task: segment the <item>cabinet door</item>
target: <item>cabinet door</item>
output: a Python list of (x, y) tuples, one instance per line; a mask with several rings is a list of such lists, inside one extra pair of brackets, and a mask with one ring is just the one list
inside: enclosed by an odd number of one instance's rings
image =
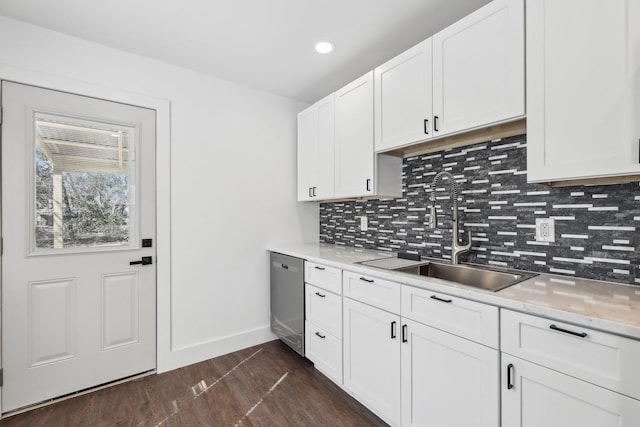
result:
[(502, 425), (510, 427), (529, 426), (562, 427), (583, 427), (587, 426), (608, 427), (636, 427), (640, 418), (640, 401), (619, 394), (580, 380), (503, 353), (502, 362)]
[(433, 49), (434, 131), (436, 136), (460, 131), (521, 116), (525, 114), (524, 83), (524, 0), (495, 0), (433, 36)]
[(344, 327), (343, 335), (344, 375), (344, 387), (359, 401), (391, 425), (400, 425), (400, 317), (370, 306), (344, 297), (343, 302), (344, 313), (343, 317)]
[(331, 199), (334, 194), (334, 96), (331, 94), (298, 114), (297, 154), (298, 180), (298, 201)]
[(331, 199), (334, 195), (334, 96), (332, 94), (315, 103), (315, 107), (317, 112), (317, 157), (316, 161), (317, 175), (316, 181), (317, 185), (316, 191), (312, 193), (315, 199)]
[(336, 110), (335, 121), (336, 140), (335, 165), (335, 194), (336, 198), (374, 195), (374, 181), (373, 88), (373, 70), (335, 93), (335, 106)]
[(528, 181), (535, 182), (635, 174), (640, 173), (638, 145), (640, 136), (640, 48), (640, 31), (637, 24), (640, 20), (640, 3), (635, 0), (540, 0), (527, 2), (527, 89), (528, 131), (527, 156)]
[(374, 93), (375, 101), (375, 151), (379, 152), (422, 141), (431, 137), (432, 105), (432, 39), (428, 39), (415, 46), (375, 69), (375, 88)]
[(453, 427), (494, 427), (499, 425), (500, 406), (499, 391), (499, 355), (498, 351), (407, 319), (403, 318), (402, 341), (402, 425), (414, 427), (424, 426)]
[(298, 114), (297, 121), (297, 177), (298, 201), (313, 200), (312, 190), (314, 186), (317, 186), (318, 149), (317, 130), (318, 123), (317, 118), (317, 111), (315, 106), (311, 106)]

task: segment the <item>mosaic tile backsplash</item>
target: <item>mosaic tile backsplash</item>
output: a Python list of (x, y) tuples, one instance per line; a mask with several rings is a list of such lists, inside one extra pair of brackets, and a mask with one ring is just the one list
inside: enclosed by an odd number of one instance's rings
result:
[[(526, 182), (526, 134), (404, 159), (403, 166), (403, 197), (397, 199), (320, 203), (320, 241), (329, 243), (395, 252), (404, 251), (418, 253), (423, 256), (450, 259), (452, 202), (449, 197), (449, 182), (441, 180), (435, 192), (439, 227), (435, 229), (428, 228), (431, 182), (439, 171), (449, 171), (460, 187), (459, 210), (460, 237), (465, 244), (470, 230), (472, 239), (472, 251), (461, 256), (461, 262), (479, 264), (640, 285), (640, 183), (553, 188)], [(535, 218), (554, 218), (556, 242), (540, 242), (535, 239)], [(360, 231), (361, 216), (367, 216), (368, 231)]]

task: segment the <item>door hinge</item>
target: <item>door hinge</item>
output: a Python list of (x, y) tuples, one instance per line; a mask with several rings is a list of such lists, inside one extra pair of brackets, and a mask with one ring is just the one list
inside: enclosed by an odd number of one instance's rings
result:
[(0, 106), (0, 126), (3, 122), (3, 107)]
[(3, 370), (4, 369), (0, 368), (0, 387), (4, 386), (3, 385)]
[(0, 238), (0, 256), (3, 256), (4, 250), (4, 239), (2, 238)]

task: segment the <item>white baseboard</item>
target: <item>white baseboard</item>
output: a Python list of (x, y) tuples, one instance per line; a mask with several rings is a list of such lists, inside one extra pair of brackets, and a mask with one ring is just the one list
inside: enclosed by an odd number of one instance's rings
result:
[(226, 336), (210, 341), (176, 349), (172, 349), (169, 353), (164, 355), (162, 362), (158, 361), (157, 373), (161, 373), (206, 360), (273, 340), (278, 338), (271, 331), (269, 326), (262, 327), (232, 335)]

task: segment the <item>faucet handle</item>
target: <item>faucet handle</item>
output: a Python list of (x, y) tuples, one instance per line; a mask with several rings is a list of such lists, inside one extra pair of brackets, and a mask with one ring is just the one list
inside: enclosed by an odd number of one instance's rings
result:
[(428, 225), (429, 223), (429, 228), (438, 228), (437, 215), (435, 204), (435, 201), (434, 203), (429, 209), (429, 218)]

